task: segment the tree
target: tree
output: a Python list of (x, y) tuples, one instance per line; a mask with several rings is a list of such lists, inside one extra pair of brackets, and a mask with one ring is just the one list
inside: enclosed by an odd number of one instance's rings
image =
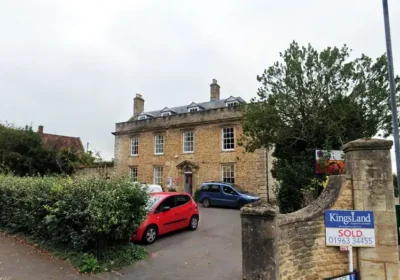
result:
[[(314, 168), (315, 164), (312, 154), (316, 148), (330, 147), (332, 149), (340, 149), (343, 144), (351, 140), (378, 135), (386, 137), (391, 133), (391, 114), (388, 96), (388, 73), (386, 57), (383, 55), (374, 60), (364, 55), (355, 59), (350, 59), (350, 50), (345, 45), (341, 48), (329, 47), (319, 53), (310, 44), (306, 47), (301, 47), (294, 41), (284, 53), (280, 53), (281, 61), (276, 62), (257, 78), (261, 84), (256, 97), (252, 99), (250, 104), (244, 107), (243, 135), (240, 143), (249, 151), (264, 147), (269, 148), (274, 147), (273, 155), (276, 159), (273, 168), (273, 176), (279, 181), (278, 202), (282, 212), (290, 212), (299, 209), (302, 201), (301, 193), (315, 177)], [(397, 88), (400, 83), (400, 78), (396, 77)]]
[(66, 149), (64, 148), (59, 151), (50, 150), (45, 147), (39, 134), (33, 131), (31, 126), (19, 127), (6, 123), (7, 124), (0, 124), (0, 172), (11, 172), (19, 176), (33, 175), (42, 174), (72, 174), (81, 165), (91, 165), (97, 159), (99, 159), (99, 154), (93, 155), (92, 151), (84, 154), (73, 149)]
[(58, 169), (56, 164), (42, 144), (40, 136), (32, 130), (32, 127), (28, 126), (21, 128), (16, 127), (10, 124), (0, 124), (0, 171), (5, 172), (10, 171), (21, 176), (41, 173), (45, 173), (47, 168), (49, 172), (53, 172)]

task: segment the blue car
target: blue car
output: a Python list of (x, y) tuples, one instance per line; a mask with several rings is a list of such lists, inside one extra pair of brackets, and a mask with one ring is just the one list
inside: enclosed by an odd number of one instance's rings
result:
[(219, 206), (236, 207), (240, 209), (242, 207), (246, 204), (260, 200), (259, 196), (251, 194), (244, 190), (239, 186), (235, 184), (220, 182), (205, 182), (200, 185), (199, 192), (199, 202), (205, 207), (215, 206)]

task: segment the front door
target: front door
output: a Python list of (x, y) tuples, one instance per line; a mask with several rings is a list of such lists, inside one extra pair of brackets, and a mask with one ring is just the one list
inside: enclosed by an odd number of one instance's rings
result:
[(189, 194), (192, 195), (192, 173), (185, 173), (184, 176), (185, 177), (184, 182), (184, 191)]

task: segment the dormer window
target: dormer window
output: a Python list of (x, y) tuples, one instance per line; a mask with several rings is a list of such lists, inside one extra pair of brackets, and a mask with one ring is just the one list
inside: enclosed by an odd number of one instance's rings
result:
[(194, 102), (192, 102), (187, 108), (187, 112), (191, 113), (193, 112), (197, 112), (201, 110), (204, 110), (205, 108)]
[(229, 97), (229, 98), (225, 100), (226, 107), (232, 107), (237, 106), (243, 102), (244, 101), (240, 98), (234, 97), (233, 96)]
[(199, 107), (191, 107), (193, 108), (189, 108), (188, 111), (188, 112), (192, 113), (190, 112), (198, 112), (199, 111)]
[(142, 113), (137, 116), (137, 120), (143, 120), (152, 119), (154, 117), (153, 114), (149, 113)]
[(167, 107), (165, 107), (162, 111), (161, 109), (160, 115), (161, 117), (174, 115), (178, 113), (172, 109), (171, 109)]
[(226, 105), (228, 107), (233, 107), (238, 105), (240, 104), (236, 101), (231, 101), (233, 102), (227, 102)]

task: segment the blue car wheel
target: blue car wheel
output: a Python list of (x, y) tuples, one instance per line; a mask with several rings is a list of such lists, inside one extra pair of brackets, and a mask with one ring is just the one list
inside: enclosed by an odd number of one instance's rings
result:
[(203, 199), (202, 203), (203, 207), (208, 208), (211, 204), (210, 200), (206, 198), (204, 199)]

